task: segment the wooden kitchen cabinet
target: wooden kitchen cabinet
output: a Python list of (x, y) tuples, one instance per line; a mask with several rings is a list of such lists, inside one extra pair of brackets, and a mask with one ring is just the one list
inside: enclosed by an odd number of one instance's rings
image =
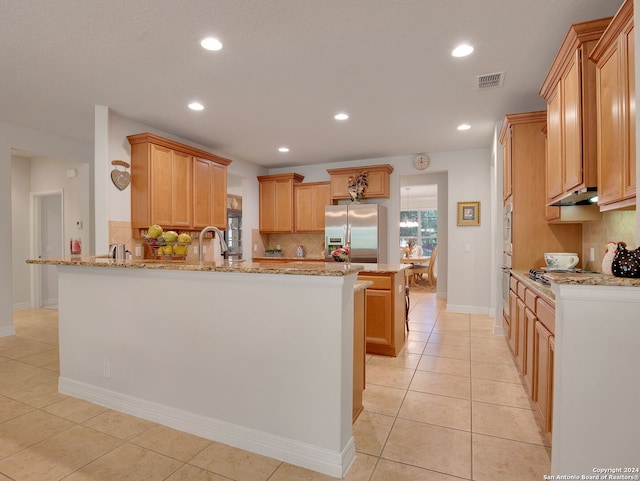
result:
[(390, 175), (394, 170), (392, 166), (388, 164), (357, 167), (351, 167), (335, 169), (326, 169), (331, 177), (331, 200), (350, 199), (348, 188), (348, 182), (350, 176), (354, 178), (360, 173), (367, 172), (368, 186), (363, 196), (365, 198), (390, 198)]
[[(215, 217), (212, 210), (208, 219), (201, 214), (198, 196), (202, 191), (203, 184), (209, 183), (207, 198), (216, 206), (220, 204), (226, 206), (226, 168), (232, 161), (215, 155), (150, 133), (142, 133), (126, 137), (131, 145), (131, 217), (132, 227), (136, 229), (144, 229), (153, 224), (158, 224), (166, 229), (170, 228), (182, 230), (196, 229), (202, 224), (226, 228), (226, 216), (223, 222), (219, 216)], [(204, 181), (201, 175), (200, 161), (206, 161), (216, 166), (215, 182), (210, 175)], [(196, 226), (194, 215), (199, 218)]]
[(596, 141), (596, 114), (595, 65), (589, 61), (589, 56), (611, 19), (607, 18), (572, 25), (569, 30), (562, 45), (540, 90), (540, 95), (547, 103), (547, 131), (548, 139), (547, 150), (547, 203), (556, 202), (582, 188), (595, 186), (597, 182)]
[(404, 287), (404, 271), (384, 273), (370, 272), (359, 275), (357, 279), (374, 282), (367, 288), (366, 295), (366, 353), (390, 356), (397, 356), (405, 344), (405, 310)]
[(302, 175), (294, 173), (288, 173), (286, 174), (279, 174), (262, 176), (258, 176), (259, 186), (259, 228), (260, 232), (271, 233), (290, 233), (294, 232), (294, 185), (301, 182), (304, 178)]
[(294, 190), (295, 232), (324, 232), (325, 224), (325, 206), (331, 205), (330, 186), (330, 182), (314, 182), (312, 183), (300, 183), (294, 184)]
[[(511, 252), (505, 251), (506, 256), (511, 256), (511, 268), (527, 270), (545, 265), (543, 256), (544, 252), (582, 252), (582, 226), (578, 224), (550, 224), (547, 220), (545, 178), (546, 140), (545, 129), (548, 114), (544, 111), (506, 115), (499, 136), (499, 140), (503, 146), (504, 171), (510, 172), (511, 197), (508, 201), (512, 206), (511, 227)], [(530, 241), (535, 238), (535, 242)]]
[(553, 359), (555, 351), (555, 307), (545, 300), (539, 292), (522, 282), (517, 280), (512, 275), (510, 297), (511, 326), (516, 328), (508, 334), (508, 340), (518, 369), (523, 379), (531, 400), (535, 404), (542, 431), (550, 442), (552, 409), (553, 403)]
[(365, 371), (366, 347), (365, 331), (366, 321), (366, 289), (359, 289), (354, 292), (354, 340), (353, 363), (353, 391), (352, 414), (352, 420), (354, 423), (363, 409), (363, 392), (366, 386)]
[(194, 158), (194, 179), (193, 183), (194, 187), (193, 206), (193, 227), (199, 229), (212, 225), (222, 230), (226, 229), (227, 225), (227, 217), (226, 196), (227, 186), (226, 167), (220, 165), (205, 159), (199, 158)]
[(633, 0), (626, 0), (593, 50), (590, 59), (596, 63), (597, 120), (598, 203), (601, 211), (622, 208), (635, 207), (636, 189), (635, 76)]

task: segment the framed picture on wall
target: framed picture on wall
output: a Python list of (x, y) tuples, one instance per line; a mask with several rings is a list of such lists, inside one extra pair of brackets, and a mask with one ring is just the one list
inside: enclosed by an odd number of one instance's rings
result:
[(464, 201), (457, 203), (457, 226), (480, 226), (480, 201)]

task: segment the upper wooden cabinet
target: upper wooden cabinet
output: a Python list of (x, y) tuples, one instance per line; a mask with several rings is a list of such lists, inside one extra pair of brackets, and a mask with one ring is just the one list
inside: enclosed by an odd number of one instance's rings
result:
[(300, 182), (305, 178), (301, 174), (289, 173), (287, 174), (282, 174), (258, 176), (259, 186), (259, 231), (267, 233), (289, 233), (294, 232), (294, 185)]
[(326, 169), (331, 177), (331, 200), (350, 199), (348, 188), (350, 177), (355, 178), (359, 174), (363, 172), (367, 172), (368, 186), (363, 196), (365, 198), (390, 198), (390, 175), (393, 171), (393, 167), (387, 163), (380, 165), (342, 168), (334, 169)]
[(226, 167), (218, 164), (209, 160), (196, 157), (193, 164), (194, 168), (194, 198), (193, 227), (200, 229), (211, 225), (221, 229), (226, 229), (227, 223), (227, 211), (226, 198), (227, 184)]
[(131, 145), (131, 217), (132, 227), (141, 229), (157, 223), (164, 228), (173, 228), (182, 230), (199, 229), (208, 225), (214, 225), (222, 229), (226, 228), (226, 210), (223, 219), (219, 208), (226, 208), (226, 168), (232, 161), (207, 152), (149, 133), (142, 133), (126, 137)]
[(606, 18), (577, 24), (571, 26), (544, 82), (539, 94), (547, 103), (547, 165), (546, 169), (547, 191), (547, 203), (556, 202), (582, 188), (596, 186), (597, 181), (596, 140), (596, 113), (595, 64), (589, 60), (589, 56), (612, 18)]
[(294, 184), (294, 200), (295, 222), (294, 228), (295, 232), (324, 232), (325, 224), (325, 206), (331, 205), (330, 186), (330, 182), (315, 182), (313, 183), (300, 183)]
[[(511, 196), (508, 201), (512, 207), (511, 235), (512, 241), (511, 264), (513, 269), (523, 269), (527, 270), (544, 265), (543, 252), (582, 252), (582, 226), (578, 224), (555, 225), (547, 222), (545, 207), (546, 197), (544, 176), (545, 164), (545, 135), (544, 130), (547, 116), (545, 111), (506, 115), (499, 136), (499, 140), (503, 146), (504, 151), (503, 160), (505, 164), (504, 171), (510, 171)], [(512, 330), (515, 324), (512, 318)]]
[(597, 118), (598, 202), (601, 211), (626, 207), (635, 206), (636, 189), (635, 79), (633, 0), (626, 0), (595, 47), (590, 57), (596, 64)]

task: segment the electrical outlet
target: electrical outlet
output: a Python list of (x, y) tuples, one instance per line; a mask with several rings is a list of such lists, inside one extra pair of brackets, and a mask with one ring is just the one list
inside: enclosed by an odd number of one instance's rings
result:
[(199, 250), (198, 246), (195, 246), (194, 244), (193, 248), (193, 252), (196, 256), (198, 254)]
[(470, 253), (471, 251), (471, 244), (468, 243), (464, 245), (464, 252), (466, 253)]
[(281, 248), (280, 244), (277, 244), (276, 247), (279, 251)]
[(256, 252), (257, 252), (258, 246), (259, 245), (255, 244), (253, 246), (253, 251)]
[(142, 247), (138, 246), (136, 246), (135, 249), (135, 256), (137, 257), (141, 257), (142, 255)]
[(595, 260), (595, 249), (594, 247), (590, 247), (590, 251), (589, 260), (592, 262), (596, 261)]
[(105, 360), (103, 363), (103, 375), (105, 379), (111, 379), (111, 367), (110, 362)]

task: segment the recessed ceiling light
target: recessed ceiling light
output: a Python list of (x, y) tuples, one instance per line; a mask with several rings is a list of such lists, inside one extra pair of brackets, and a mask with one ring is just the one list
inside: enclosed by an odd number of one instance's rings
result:
[(288, 147), (284, 146), (278, 148), (278, 151), (284, 153), (289, 152), (290, 149)]
[(456, 128), (461, 131), (469, 130), (472, 127), (468, 124), (461, 124)]
[(194, 110), (199, 111), (204, 109), (204, 106), (198, 102), (193, 102), (187, 105), (192, 110)]
[(474, 50), (475, 49), (471, 46), (467, 44), (462, 44), (458, 46), (452, 51), (451, 55), (455, 57), (462, 57), (470, 55)]
[(204, 48), (211, 51), (217, 51), (221, 50), (223, 46), (221, 42), (217, 39), (212, 37), (208, 37), (208, 38), (203, 39), (200, 44)]
[(349, 118), (348, 114), (347, 114), (343, 112), (337, 114), (333, 117), (337, 120), (346, 120)]

